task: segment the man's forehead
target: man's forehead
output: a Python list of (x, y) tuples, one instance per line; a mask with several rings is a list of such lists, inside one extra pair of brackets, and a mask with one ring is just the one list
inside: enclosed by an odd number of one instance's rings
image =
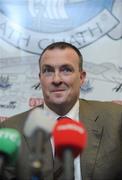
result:
[[(73, 49), (73, 52), (71, 48), (67, 48), (65, 49), (56, 49), (46, 50), (42, 56), (41, 58), (40, 65), (41, 68), (49, 66), (52, 67), (59, 67), (57, 68), (64, 66), (68, 66), (77, 67), (77, 65), (79, 69), (79, 57), (76, 52), (75, 53)], [(55, 50), (57, 51), (54, 51)]]
[(43, 62), (42, 67), (49, 67), (58, 68), (68, 66), (66, 67), (71, 66), (73, 65), (70, 63), (61, 63), (63, 62), (59, 63), (55, 63), (51, 62), (53, 63), (44, 63)]
[(62, 49), (64, 50), (61, 49), (47, 50), (45, 52), (42, 56), (41, 58), (41, 62), (46, 61), (50, 61), (51, 60), (52, 62), (52, 59), (57, 59), (57, 61), (60, 60), (68, 61), (73, 60), (73, 61), (77, 59), (79, 60), (79, 56), (78, 55), (75, 51), (70, 48), (66, 48), (68, 49)]
[(55, 55), (59, 57), (64, 56), (75, 56), (79, 58), (79, 57), (75, 50), (71, 48), (67, 47), (63, 49), (57, 48), (51, 49), (47, 49), (42, 55), (41, 59), (45, 59), (45, 58), (53, 56), (51, 57), (55, 57)]

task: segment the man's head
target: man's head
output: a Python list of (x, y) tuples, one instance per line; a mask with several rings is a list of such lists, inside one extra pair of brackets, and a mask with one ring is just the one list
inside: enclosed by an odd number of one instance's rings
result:
[(68, 43), (64, 42), (57, 42), (52, 44), (45, 48), (40, 57), (39, 61), (40, 73), (39, 75), (43, 93), (44, 99), (45, 102), (47, 106), (58, 114), (61, 115), (65, 115), (73, 106), (76, 102), (79, 97), (80, 90), (80, 86), (83, 84), (86, 74), (83, 70), (82, 63), (83, 65), (83, 59), (81, 54), (79, 50), (74, 46)]
[(65, 42), (56, 42), (54, 43), (53, 43), (47, 46), (42, 52), (39, 59), (39, 67), (42, 67), (40, 66), (41, 62), (42, 56), (45, 52), (45, 51), (49, 50), (58, 49), (64, 50), (62, 49), (70, 48), (74, 50), (77, 54), (79, 57), (79, 67), (82, 71), (83, 65), (83, 58), (81, 52), (78, 50), (80, 49), (78, 49), (73, 45), (69, 43)]

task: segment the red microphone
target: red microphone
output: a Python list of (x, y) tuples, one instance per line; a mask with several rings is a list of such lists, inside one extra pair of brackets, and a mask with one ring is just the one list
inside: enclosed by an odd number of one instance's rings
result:
[(73, 180), (74, 178), (74, 158), (78, 156), (83, 150), (86, 146), (87, 138), (87, 134), (85, 129), (82, 123), (71, 119), (66, 117), (62, 117), (64, 118), (60, 118), (60, 119), (55, 125), (52, 134), (54, 140), (55, 154), (62, 160), (63, 164), (64, 175), (63, 179), (68, 180)]
[(62, 158), (62, 154), (65, 149), (67, 149), (67, 148), (72, 150), (73, 156), (74, 158), (78, 156), (83, 150), (86, 146), (87, 142), (87, 134), (83, 124), (82, 123), (75, 120), (69, 119), (71, 118), (64, 117), (63, 118), (59, 118), (61, 119), (55, 124), (52, 134), (52, 135), (54, 139), (55, 152), (58, 157), (61, 158)]

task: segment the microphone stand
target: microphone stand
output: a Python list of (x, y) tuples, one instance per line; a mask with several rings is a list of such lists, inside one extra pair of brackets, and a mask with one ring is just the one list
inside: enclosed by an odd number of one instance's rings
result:
[[(32, 152), (30, 162), (31, 160), (31, 168), (32, 176), (40, 178), (43, 176), (42, 170), (43, 164), (43, 157), (42, 159), (44, 150), (43, 148), (44, 144), (47, 139), (48, 136), (45, 131), (41, 129), (37, 129), (33, 134), (31, 138), (32, 142)], [(36, 144), (35, 142), (36, 140)]]
[(0, 177), (3, 178), (3, 173), (5, 162), (5, 155), (1, 153), (0, 154)]
[(64, 168), (64, 180), (74, 180), (74, 161), (73, 154), (70, 148), (66, 148), (63, 154), (63, 158)]

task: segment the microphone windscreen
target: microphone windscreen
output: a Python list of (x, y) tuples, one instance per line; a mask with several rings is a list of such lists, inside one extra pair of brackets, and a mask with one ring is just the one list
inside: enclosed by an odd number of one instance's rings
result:
[(45, 113), (45, 112), (42, 108), (36, 107), (38, 108), (34, 108), (33, 111), (32, 109), (28, 116), (25, 123), (24, 129), (24, 133), (27, 137), (31, 137), (34, 132), (39, 129), (41, 129), (50, 134), (51, 133), (53, 128), (56, 121), (55, 119), (54, 121), (54, 118)]
[(0, 153), (2, 153), (7, 156), (7, 158), (8, 162), (12, 163), (16, 162), (16, 161), (18, 154), (19, 148), (21, 144), (21, 136), (19, 132), (15, 129), (7, 128), (1, 128), (0, 131)]
[(60, 158), (62, 158), (63, 153), (65, 149), (70, 148), (72, 151), (74, 158), (78, 156), (83, 150), (86, 146), (87, 140), (87, 133), (85, 129), (83, 124), (82, 123), (75, 120), (69, 119), (71, 118), (64, 117), (63, 118), (59, 118), (61, 119), (55, 124), (52, 134), (54, 141), (55, 151), (56, 155)]

